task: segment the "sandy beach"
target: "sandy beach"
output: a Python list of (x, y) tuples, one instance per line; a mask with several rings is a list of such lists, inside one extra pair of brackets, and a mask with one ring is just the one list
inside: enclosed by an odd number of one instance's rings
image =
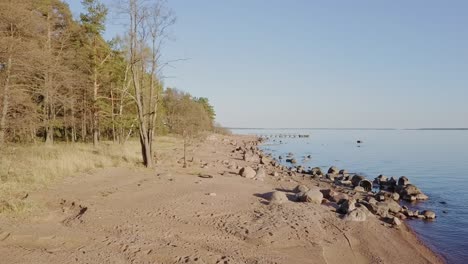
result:
[[(38, 204), (38, 209), (26, 216), (0, 218), (0, 263), (203, 263), (435, 263), (444, 263), (441, 259), (422, 244), (405, 224), (395, 227), (384, 223), (372, 215), (362, 222), (343, 220), (330, 203), (317, 204), (291, 201), (271, 204), (268, 200), (269, 192), (280, 191), (291, 197), (294, 188), (300, 183), (309, 187), (330, 188), (330, 184), (298, 175), (292, 176), (268, 164), (262, 165), (255, 161), (244, 161), (242, 152), (235, 150), (257, 144), (257, 138), (237, 135), (229, 136), (214, 135), (199, 144), (189, 156), (187, 168), (182, 165), (183, 147), (179, 146), (165, 153), (157, 153), (160, 157), (156, 169), (107, 168), (71, 177), (48, 188), (31, 193), (28, 198)], [(246, 166), (254, 168), (264, 167), (267, 176), (258, 180), (241, 177), (238, 170)]]

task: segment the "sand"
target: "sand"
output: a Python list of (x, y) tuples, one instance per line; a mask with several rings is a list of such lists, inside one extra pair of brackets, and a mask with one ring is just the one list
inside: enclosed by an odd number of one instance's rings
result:
[(156, 169), (106, 168), (92, 173), (77, 175), (46, 189), (31, 193), (29, 198), (41, 206), (27, 217), (0, 217), (0, 263), (210, 263), (443, 263), (441, 259), (424, 246), (405, 225), (395, 228), (384, 225), (382, 221), (372, 217), (364, 222), (343, 221), (331, 206), (289, 201), (279, 204), (269, 204), (265, 195), (275, 190), (289, 191), (301, 182), (311, 187), (321, 183), (312, 180), (288, 176), (281, 172), (279, 177), (268, 176), (262, 181), (240, 177), (234, 163), (240, 167), (249, 165), (255, 168), (259, 165), (244, 162), (240, 153), (232, 151), (238, 146), (255, 139), (243, 136), (214, 136), (199, 145), (193, 154), (194, 159), (186, 169), (181, 165), (182, 147), (160, 155), (170, 157), (159, 161)]

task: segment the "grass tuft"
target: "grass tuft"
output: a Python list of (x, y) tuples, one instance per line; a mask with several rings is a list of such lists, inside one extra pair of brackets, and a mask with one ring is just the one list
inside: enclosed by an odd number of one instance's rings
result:
[(139, 142), (127, 142), (124, 146), (107, 142), (103, 142), (96, 148), (89, 144), (78, 143), (72, 144), (56, 144), (52, 146), (38, 145), (12, 145), (4, 147), (0, 150), (0, 213), (17, 212), (27, 211), (30, 206), (27, 200), (28, 193), (36, 189), (47, 186), (56, 181), (80, 172), (88, 172), (94, 169), (108, 167), (132, 167), (141, 166), (141, 156)]

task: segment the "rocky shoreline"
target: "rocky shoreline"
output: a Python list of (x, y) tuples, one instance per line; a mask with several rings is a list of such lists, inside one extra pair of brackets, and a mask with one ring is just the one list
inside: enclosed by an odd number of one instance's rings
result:
[[(429, 199), (419, 188), (412, 184), (406, 176), (401, 176), (398, 180), (393, 177), (389, 178), (383, 175), (379, 175), (372, 182), (361, 175), (350, 173), (344, 169), (339, 169), (333, 166), (328, 169), (327, 173), (323, 173), (320, 167), (307, 169), (302, 166), (295, 166), (296, 160), (292, 153), (288, 154), (286, 161), (294, 166), (287, 167), (280, 164), (281, 156), (276, 159), (269, 154), (264, 153), (258, 148), (258, 144), (266, 140), (260, 137), (257, 142), (245, 147), (237, 147), (235, 151), (242, 153), (244, 161), (260, 165), (256, 171), (250, 167), (241, 168), (239, 174), (243, 177), (258, 180), (264, 180), (268, 168), (270, 176), (276, 177), (278, 181), (288, 180), (280, 175), (297, 176), (314, 181), (323, 188), (310, 188), (304, 185), (298, 185), (295, 189), (296, 194), (294, 200), (300, 202), (308, 202), (323, 203), (335, 207), (337, 212), (344, 215), (344, 219), (354, 221), (365, 221), (369, 213), (378, 216), (384, 222), (397, 226), (401, 225), (401, 221), (410, 218), (429, 220), (436, 219), (435, 213), (429, 210), (419, 211), (412, 211), (407, 206), (399, 204), (400, 200), (411, 202), (421, 201)], [(278, 193), (274, 194), (274, 200), (282, 195)], [(302, 158), (309, 160), (311, 156)]]
[[(239, 146), (233, 152), (240, 153), (245, 161), (253, 165), (241, 168), (239, 172), (240, 176), (250, 179), (262, 181), (268, 176), (279, 182), (296, 182), (295, 178), (299, 178), (303, 181), (308, 181), (313, 185), (298, 184), (294, 189), (283, 191), (278, 190), (271, 193), (268, 198), (271, 204), (281, 204), (288, 201), (320, 204), (334, 208), (337, 216), (345, 221), (364, 222), (372, 215), (380, 220), (384, 226), (399, 229), (406, 219), (419, 219), (425, 221), (430, 221), (436, 218), (435, 212), (428, 210), (421, 211), (411, 210), (408, 206), (399, 204), (402, 200), (413, 204), (419, 201), (424, 201), (430, 198), (426, 195), (405, 176), (397, 178), (380, 175), (371, 180), (359, 174), (351, 173), (344, 169), (340, 169), (334, 166), (330, 167), (325, 174), (320, 167), (306, 168), (297, 164), (297, 158), (291, 152), (285, 158), (281, 156), (275, 157), (260, 150), (259, 146), (268, 139), (258, 137), (256, 141), (251, 142), (245, 146)], [(302, 160), (309, 160), (311, 156), (304, 156)], [(293, 196), (287, 196), (288, 191), (293, 192)], [(281, 165), (282, 161), (292, 166)], [(412, 230), (413, 235), (417, 236)]]

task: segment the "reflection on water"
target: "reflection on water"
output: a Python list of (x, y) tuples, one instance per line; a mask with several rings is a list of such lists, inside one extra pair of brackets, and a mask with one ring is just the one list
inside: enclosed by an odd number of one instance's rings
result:
[[(233, 132), (241, 134), (309, 134), (310, 138), (273, 138), (262, 147), (277, 157), (292, 152), (300, 163), (303, 156), (311, 155), (312, 159), (300, 165), (310, 167), (321, 167), (325, 169), (332, 165), (345, 169), (350, 172), (362, 174), (372, 179), (381, 174), (388, 176), (406, 176), (431, 198), (427, 201), (417, 205), (435, 211), (438, 217), (433, 222), (414, 220), (408, 223), (429, 246), (444, 256), (449, 263), (465, 263), (468, 258), (468, 185), (468, 131), (400, 130), (234, 130)], [(363, 144), (357, 144), (358, 140), (362, 140)]]

